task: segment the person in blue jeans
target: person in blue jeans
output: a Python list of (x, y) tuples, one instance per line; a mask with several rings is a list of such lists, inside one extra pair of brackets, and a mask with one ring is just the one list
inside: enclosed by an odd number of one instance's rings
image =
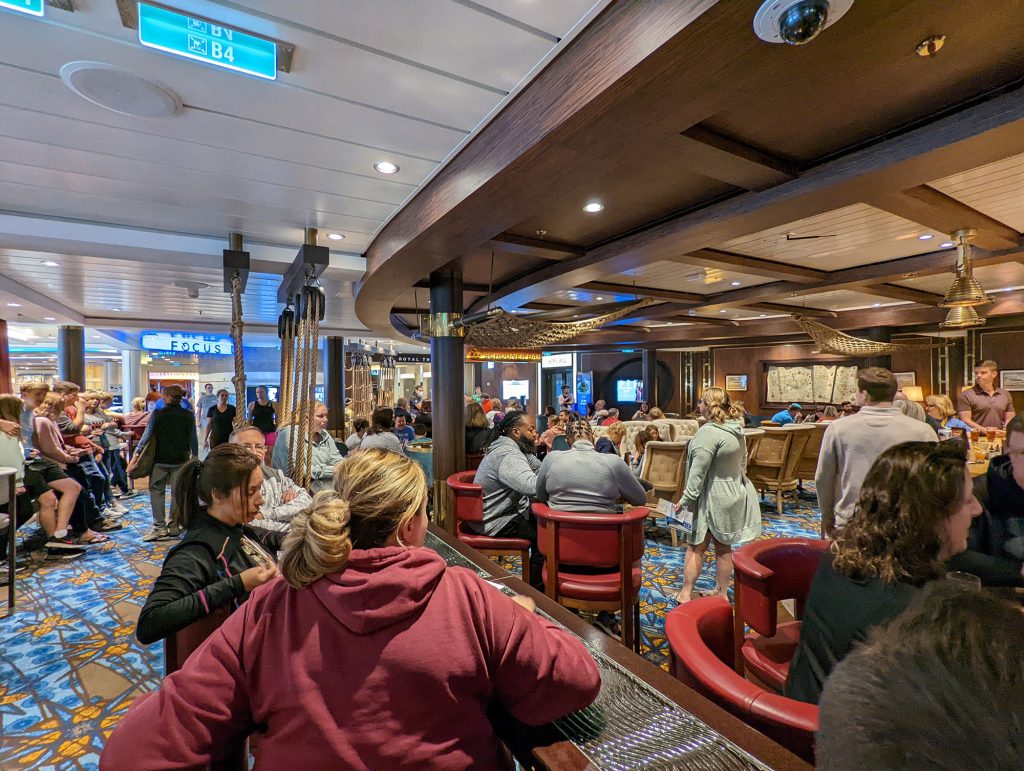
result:
[(778, 424), (783, 425), (795, 423), (802, 417), (801, 412), (802, 408), (799, 403), (791, 403), (789, 407), (776, 413), (772, 416), (771, 421)]

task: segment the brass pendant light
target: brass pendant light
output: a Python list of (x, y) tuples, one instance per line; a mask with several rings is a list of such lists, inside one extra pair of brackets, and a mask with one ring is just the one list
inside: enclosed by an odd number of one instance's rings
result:
[(939, 326), (944, 329), (962, 329), (985, 325), (986, 319), (980, 317), (974, 307), (966, 306), (957, 306), (950, 309), (945, 320)]
[(983, 325), (986, 321), (975, 311), (975, 306), (989, 304), (991, 300), (974, 276), (971, 258), (971, 242), (976, 236), (975, 229), (962, 229), (953, 234), (957, 244), (956, 278), (938, 306), (950, 308), (947, 318), (939, 326), (951, 330)]

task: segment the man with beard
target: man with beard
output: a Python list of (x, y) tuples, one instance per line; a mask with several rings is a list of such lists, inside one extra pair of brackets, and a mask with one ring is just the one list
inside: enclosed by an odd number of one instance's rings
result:
[(519, 411), (510, 411), (493, 428), (489, 439), (485, 444), (485, 454), (473, 481), (483, 487), (483, 522), (478, 525), (466, 524), (486, 536), (528, 538), (531, 542), (530, 575), (535, 588), (543, 589), (541, 575), (544, 559), (537, 547), (536, 536), (536, 524), (531, 515), (531, 500), (536, 494), (537, 472), (541, 464), (535, 454), (537, 435), (534, 417)]

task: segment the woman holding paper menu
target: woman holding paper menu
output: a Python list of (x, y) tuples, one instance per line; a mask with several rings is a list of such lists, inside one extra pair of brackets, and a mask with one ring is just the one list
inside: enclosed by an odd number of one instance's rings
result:
[(713, 541), (716, 555), (717, 593), (726, 598), (733, 569), (732, 545), (754, 539), (761, 533), (761, 516), (756, 490), (746, 476), (746, 449), (741, 410), (731, 404), (724, 389), (713, 387), (704, 390), (699, 406), (700, 413), (708, 420), (696, 433), (688, 444), (685, 490), (677, 508), (679, 518), (686, 520), (688, 511), (692, 516), (692, 532), (683, 535), (688, 545), (684, 566), (684, 584), (675, 599), (680, 603), (689, 601), (709, 544)]

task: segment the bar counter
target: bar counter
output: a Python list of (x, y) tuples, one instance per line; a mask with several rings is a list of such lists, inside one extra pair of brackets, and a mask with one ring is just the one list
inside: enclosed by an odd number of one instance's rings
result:
[(812, 769), (810, 765), (605, 634), (433, 524), (424, 545), (437, 551), (450, 565), (469, 568), (507, 593), (527, 595), (536, 602), (537, 612), (579, 637), (594, 658), (602, 674), (602, 690), (594, 705), (542, 728), (525, 727), (500, 716), (495, 721), (499, 733), (521, 763), (525, 760), (545, 769), (666, 769), (682, 767), (719, 770)]

